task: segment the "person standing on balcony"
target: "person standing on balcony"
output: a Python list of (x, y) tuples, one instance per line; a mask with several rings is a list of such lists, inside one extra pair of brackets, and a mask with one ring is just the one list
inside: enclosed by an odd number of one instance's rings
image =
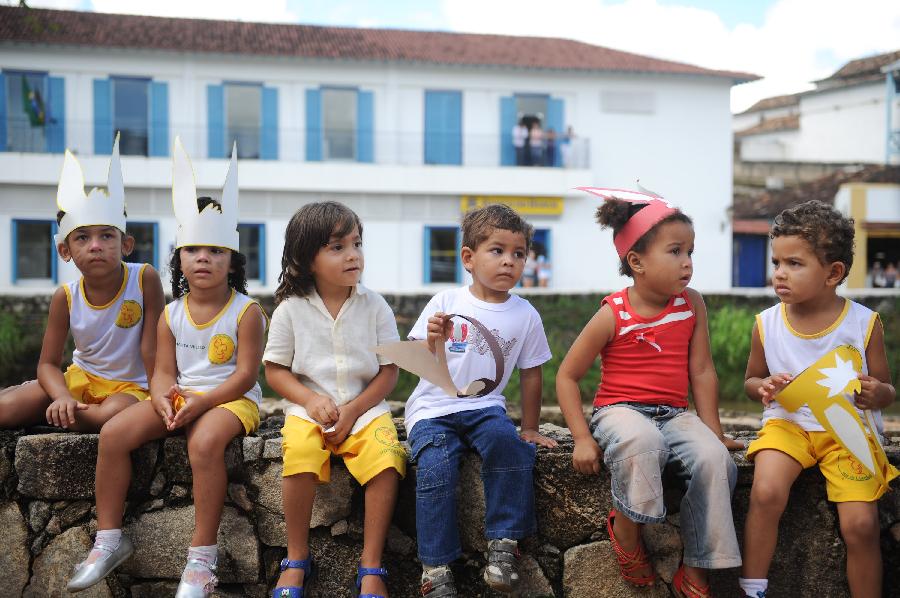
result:
[(544, 141), (544, 136), (540, 120), (536, 118), (532, 123), (530, 128), (529, 141), (531, 160), (531, 165), (541, 166), (543, 163)]
[(557, 139), (555, 130), (552, 128), (547, 129), (544, 156), (544, 165), (548, 167), (552, 167), (556, 165), (556, 141)]
[(528, 136), (528, 130), (525, 125), (523, 118), (520, 118), (514, 126), (512, 130), (512, 141), (515, 151), (516, 165), (521, 166), (525, 165), (525, 149)]

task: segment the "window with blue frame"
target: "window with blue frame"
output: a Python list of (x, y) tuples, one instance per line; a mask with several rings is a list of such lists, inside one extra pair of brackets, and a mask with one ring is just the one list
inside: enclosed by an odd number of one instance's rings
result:
[(306, 90), (306, 159), (310, 161), (333, 160), (348, 160), (370, 163), (374, 161), (374, 96), (373, 92), (350, 88), (335, 88), (323, 87)]
[(455, 283), (461, 280), (460, 244), (459, 239), (460, 231), (459, 227), (436, 227), (425, 227), (424, 234), (424, 265), (423, 270), (425, 283)]
[(57, 229), (55, 221), (49, 220), (27, 220), (13, 219), (12, 224), (12, 279), (13, 283), (33, 281), (56, 281), (56, 252), (53, 237)]
[[(500, 122), (501, 150), (500, 161), (501, 165), (530, 166), (546, 166), (557, 167), (562, 165), (559, 143), (563, 136), (565, 121), (564, 100), (544, 94), (520, 93), (512, 96), (500, 98)], [(520, 127), (524, 127), (518, 135), (513, 131)]]
[(149, 126), (150, 122), (149, 101), (149, 79), (116, 77), (111, 78), (112, 86), (112, 100), (113, 130), (120, 132), (120, 154), (125, 155), (147, 156), (149, 149)]
[(238, 82), (226, 82), (219, 85), (207, 85), (207, 138), (208, 158), (230, 158), (233, 145), (236, 141), (238, 157), (244, 159), (274, 160), (278, 158), (279, 133), (278, 128), (278, 88), (264, 86), (258, 83)]
[(462, 163), (462, 94), (458, 91), (425, 91), (425, 119), (424, 160), (426, 164), (458, 165)]
[(62, 152), (65, 146), (64, 81), (61, 77), (50, 77), (44, 72), (15, 71), (3, 70), (0, 75), (0, 151), (23, 152)]
[(230, 156), (233, 143), (237, 143), (238, 158), (245, 159), (258, 159), (260, 155), (260, 147), (262, 112), (262, 85), (253, 84), (226, 83), (224, 87), (225, 115), (225, 156)]
[(239, 249), (246, 259), (245, 271), (247, 280), (257, 281), (261, 284), (265, 284), (265, 225), (260, 223), (242, 223), (238, 225), (239, 239)]
[(134, 248), (131, 254), (125, 257), (125, 262), (138, 263), (147, 263), (158, 269), (158, 224), (154, 222), (127, 222), (127, 233), (135, 238)]

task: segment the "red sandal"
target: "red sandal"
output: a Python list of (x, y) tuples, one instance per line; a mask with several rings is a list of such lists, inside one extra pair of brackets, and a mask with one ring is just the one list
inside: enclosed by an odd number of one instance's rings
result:
[(686, 575), (683, 562), (675, 574), (672, 582), (673, 588), (676, 594), (679, 598), (711, 598), (710, 588), (708, 584), (704, 586), (700, 586)]
[[(636, 587), (646, 587), (653, 586), (656, 580), (656, 575), (640, 540), (632, 553), (625, 551), (616, 540), (613, 530), (613, 521), (618, 514), (616, 510), (612, 509), (609, 514), (607, 522), (608, 533), (613, 547), (620, 570), (621, 577), (627, 582)], [(639, 577), (632, 575), (634, 571), (645, 566), (650, 567), (650, 574)]]

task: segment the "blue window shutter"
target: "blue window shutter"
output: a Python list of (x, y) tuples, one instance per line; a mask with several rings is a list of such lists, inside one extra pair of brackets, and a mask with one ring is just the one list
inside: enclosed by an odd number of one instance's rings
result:
[(511, 166), (516, 164), (515, 155), (515, 150), (512, 141), (512, 129), (515, 125), (516, 121), (516, 113), (515, 98), (511, 96), (500, 98), (500, 144), (501, 148), (500, 157), (500, 164), (506, 166)]
[(553, 129), (556, 136), (556, 149), (554, 159), (554, 166), (561, 166), (561, 152), (559, 147), (559, 143), (564, 133), (564, 100), (550, 97), (548, 101), (548, 113), (546, 121), (546, 129)]
[(306, 161), (322, 161), (322, 123), (321, 94), (319, 89), (307, 89), (305, 94), (306, 114)]
[(152, 81), (150, 85), (150, 116), (149, 139), (149, 155), (153, 157), (165, 157), (169, 155), (169, 116), (168, 83)]
[(207, 85), (207, 110), (208, 132), (208, 158), (225, 158), (224, 119), (224, 89), (222, 85)]
[(111, 83), (109, 79), (95, 79), (93, 83), (94, 117), (94, 153), (98, 155), (110, 154), (112, 150), (113, 140), (111, 89)]
[(63, 153), (66, 147), (65, 130), (65, 81), (63, 77), (48, 77), (48, 92), (49, 96), (47, 126), (46, 131), (47, 151), (51, 153)]
[(453, 91), (427, 91), (425, 98), (425, 164), (461, 164), (461, 110), (462, 106), (461, 93)]
[(278, 160), (278, 88), (262, 87), (262, 107), (261, 114), (262, 118), (261, 147), (260, 158), (266, 160)]
[(0, 73), (0, 151), (6, 151), (7, 147), (7, 107), (6, 103), (7, 95), (5, 76), (1, 70)]
[(373, 137), (374, 125), (374, 107), (373, 92), (365, 91), (359, 91), (357, 101), (357, 161), (370, 163), (374, 161), (374, 141)]

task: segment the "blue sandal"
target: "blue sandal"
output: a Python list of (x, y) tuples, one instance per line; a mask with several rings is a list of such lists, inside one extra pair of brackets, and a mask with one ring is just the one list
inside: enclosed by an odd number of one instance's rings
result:
[(371, 568), (366, 568), (359, 565), (355, 585), (355, 595), (359, 598), (385, 598), (384, 596), (377, 594), (361, 594), (362, 577), (374, 575), (381, 577), (386, 582), (388, 574), (387, 570), (383, 567)]
[[(304, 573), (304, 585), (313, 577), (314, 571), (314, 563), (311, 557), (303, 560), (293, 560), (283, 559), (280, 564), (280, 569), (282, 572), (288, 569), (301, 569)], [(272, 598), (303, 598), (304, 592), (304, 587), (276, 587), (273, 591)]]

